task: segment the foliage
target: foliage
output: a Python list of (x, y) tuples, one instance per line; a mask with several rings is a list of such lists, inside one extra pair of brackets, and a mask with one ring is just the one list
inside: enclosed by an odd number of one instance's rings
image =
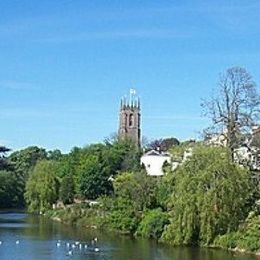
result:
[(75, 192), (75, 188), (73, 176), (70, 174), (68, 175), (67, 175), (61, 180), (60, 191), (59, 193), (60, 197), (60, 198), (64, 204), (69, 204), (73, 203), (74, 199)]
[(194, 140), (187, 140), (189, 141), (182, 142), (177, 146), (172, 147), (169, 152), (170, 152), (172, 157), (173, 161), (178, 162), (180, 162), (179, 163), (183, 161), (185, 151), (186, 151), (195, 147), (199, 146), (200, 144), (195, 142)]
[(47, 158), (50, 160), (60, 161), (63, 157), (63, 155), (60, 150), (56, 149), (54, 150), (48, 151), (47, 154)]
[(80, 194), (87, 198), (91, 199), (95, 199), (99, 196), (113, 193), (113, 187), (110, 179), (124, 169), (136, 169), (139, 165), (139, 152), (136, 148), (131, 142), (127, 141), (119, 141), (113, 144), (109, 143), (92, 145), (83, 149), (79, 153), (79, 162), (76, 168), (76, 182), (79, 189)]
[(167, 151), (171, 148), (179, 145), (180, 143), (178, 139), (173, 137), (169, 138), (161, 139), (158, 139), (154, 140), (147, 145), (147, 149), (151, 149), (158, 150), (166, 152)]
[(118, 171), (122, 172), (127, 171), (136, 171), (140, 170), (140, 163), (141, 151), (135, 144), (131, 139), (127, 139), (123, 140), (119, 139), (112, 143), (107, 142), (106, 145), (110, 151), (110, 155), (114, 157), (113, 159), (116, 163), (117, 172)]
[(151, 210), (150, 210), (144, 213), (142, 220), (139, 225), (137, 230), (136, 235), (144, 237), (149, 238), (159, 239), (161, 236), (164, 229), (165, 225), (169, 224), (168, 215), (159, 208)]
[(12, 172), (4, 171), (0, 171), (0, 208), (9, 208), (13, 206), (16, 206), (17, 199), (16, 194), (16, 181), (15, 177)]
[(252, 251), (260, 251), (260, 215), (256, 216), (253, 216), (246, 220), (246, 222), (239, 227), (238, 231), (219, 236), (215, 239), (214, 244), (215, 246), (228, 249), (233, 248), (237, 248), (241, 250)]
[(156, 200), (157, 206), (161, 207), (164, 211), (166, 211), (171, 197), (172, 192), (173, 194), (175, 183), (175, 176), (173, 173), (169, 172), (166, 173), (166, 174), (157, 181), (156, 190), (155, 195), (156, 193)]
[(143, 172), (139, 172), (133, 173), (126, 172), (121, 174), (116, 177), (113, 183), (115, 194), (116, 196), (124, 198), (132, 201), (134, 207), (137, 211), (141, 211), (149, 208), (153, 208), (156, 204), (156, 178), (147, 175)]
[(57, 163), (50, 161), (43, 160), (45, 161), (39, 161), (34, 168), (30, 176), (26, 185), (25, 199), (28, 206), (28, 210), (31, 212), (44, 212), (44, 211), (52, 208), (52, 204), (56, 202), (58, 198), (58, 181), (54, 173), (57, 171)]
[(80, 182), (80, 190), (82, 195), (89, 199), (95, 199), (101, 195), (108, 194), (112, 193), (112, 184), (109, 180), (109, 174), (110, 173), (106, 172), (107, 168), (103, 168), (101, 162), (100, 164), (98, 156), (92, 155), (94, 156), (88, 156), (88, 157), (81, 166), (81, 170), (82, 172)]
[(136, 230), (138, 225), (139, 219), (137, 215), (135, 209), (134, 211), (133, 201), (129, 200), (125, 198), (119, 197), (114, 200), (113, 205), (110, 212), (108, 216), (108, 220), (111, 228), (112, 228), (121, 232), (122, 233), (129, 233), (133, 234)]
[(22, 206), (24, 205), (24, 197), (26, 181), (28, 180), (29, 174), (38, 161), (42, 160), (47, 158), (47, 154), (45, 150), (43, 148), (39, 148), (35, 146), (32, 146), (25, 149), (12, 153), (9, 157), (9, 159), (13, 167), (13, 170), (17, 180), (16, 185), (17, 194), (18, 200), (19, 198), (18, 204)]
[(240, 221), (244, 218), (247, 213), (246, 205), (247, 199), (250, 195), (249, 184), (249, 175), (247, 171), (229, 162), (229, 154), (226, 149), (218, 147), (199, 147), (194, 149), (192, 157), (183, 164), (175, 173), (175, 187), (170, 202), (171, 223), (163, 234), (163, 240), (168, 241), (173, 244), (200, 244), (207, 245), (211, 243), (217, 235), (236, 230)]
[(15, 170), (23, 175), (23, 176), (28, 177), (29, 172), (36, 164), (39, 160), (42, 160), (47, 159), (47, 153), (44, 148), (40, 148), (36, 146), (31, 146), (27, 148), (13, 153), (12, 153), (9, 158), (11, 162), (15, 165)]

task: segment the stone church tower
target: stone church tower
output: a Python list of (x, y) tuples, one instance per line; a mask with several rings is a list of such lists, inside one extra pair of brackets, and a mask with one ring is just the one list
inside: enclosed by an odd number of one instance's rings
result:
[(121, 100), (120, 108), (119, 123), (119, 138), (124, 139), (131, 139), (139, 148), (140, 144), (140, 137), (141, 133), (140, 124), (141, 124), (140, 119), (140, 100), (132, 97), (130, 95), (130, 99), (128, 102), (125, 98)]

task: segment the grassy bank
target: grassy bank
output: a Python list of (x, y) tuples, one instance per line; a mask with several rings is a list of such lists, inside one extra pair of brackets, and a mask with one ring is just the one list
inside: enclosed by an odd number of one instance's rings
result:
[(104, 213), (100, 207), (90, 207), (85, 204), (77, 204), (64, 208), (52, 210), (50, 210), (44, 214), (54, 220), (67, 224), (79, 226), (87, 228), (101, 228), (105, 226), (106, 224), (106, 217)]

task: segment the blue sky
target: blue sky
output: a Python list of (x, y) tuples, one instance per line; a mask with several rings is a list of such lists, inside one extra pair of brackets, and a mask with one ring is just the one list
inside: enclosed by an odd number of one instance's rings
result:
[(69, 151), (73, 146), (83, 146), (90, 143), (101, 141), (112, 133), (117, 131), (119, 102), (120, 97), (128, 93), (130, 88), (135, 88), (140, 96), (142, 105), (142, 134), (150, 139), (154, 138), (174, 136), (182, 140), (199, 137), (198, 132), (208, 125), (208, 120), (201, 117), (200, 99), (210, 96), (213, 88), (217, 85), (219, 74), (229, 67), (236, 66), (243, 66), (252, 74), (256, 83), (260, 84), (260, 1), (229, 1), (225, 0), (211, 1), (177, 1), (93, 0), (46, 0), (42, 1), (26, 0), (0, 1), (0, 98), (1, 102), (0, 117), (1, 122), (0, 133), (0, 144), (6, 145), (14, 150), (31, 145), (37, 145), (50, 149), (58, 148), (65, 152)]

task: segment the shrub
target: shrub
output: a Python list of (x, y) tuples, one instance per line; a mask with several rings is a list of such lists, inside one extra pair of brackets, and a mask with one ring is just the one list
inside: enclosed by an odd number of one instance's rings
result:
[(108, 218), (109, 223), (111, 228), (119, 231), (122, 233), (129, 233), (133, 234), (136, 230), (139, 221), (131, 201), (120, 197), (116, 199), (115, 200), (114, 205)]
[(138, 227), (136, 234), (137, 235), (144, 237), (149, 238), (159, 239), (161, 236), (165, 225), (169, 224), (168, 215), (169, 214), (162, 212), (161, 208), (157, 208), (157, 209), (147, 211), (144, 215), (144, 216)]
[(248, 219), (242, 226), (241, 226), (237, 232), (233, 232), (222, 236), (218, 236), (214, 241), (214, 245), (223, 248), (236, 248), (236, 247), (242, 250), (251, 251), (260, 251), (260, 215)]

